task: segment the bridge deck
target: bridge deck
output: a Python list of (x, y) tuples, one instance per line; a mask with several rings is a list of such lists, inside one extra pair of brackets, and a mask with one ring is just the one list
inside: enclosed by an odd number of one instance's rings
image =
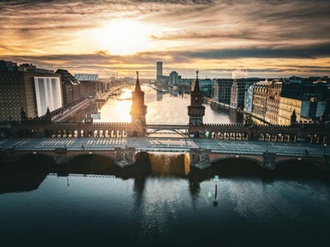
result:
[(330, 155), (330, 150), (320, 144), (298, 143), (285, 143), (250, 141), (237, 141), (212, 139), (184, 138), (30, 138), (28, 139), (0, 139), (0, 150), (14, 148), (17, 150), (29, 150), (33, 151), (44, 150), (53, 150), (56, 148), (67, 148), (67, 150), (84, 150), (88, 151), (99, 150), (112, 150), (116, 147), (134, 147), (137, 151), (160, 152), (187, 152), (192, 148), (208, 149), (215, 153), (250, 154), (260, 154), (266, 151), (270, 152), (274, 152), (278, 154), (292, 156), (302, 156), (306, 155), (305, 151), (307, 148), (309, 156), (322, 156), (325, 154)]

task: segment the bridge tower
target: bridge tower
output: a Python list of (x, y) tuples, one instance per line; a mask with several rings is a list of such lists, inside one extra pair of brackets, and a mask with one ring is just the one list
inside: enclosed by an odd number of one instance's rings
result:
[[(137, 128), (138, 132), (140, 132), (144, 130), (144, 126), (146, 125), (146, 121), (147, 107), (144, 103), (144, 91), (141, 90), (141, 86), (140, 85), (138, 71), (137, 72), (137, 78), (136, 82), (135, 89), (132, 93), (132, 105), (130, 111), (130, 113), (132, 117), (131, 124)], [(144, 133), (136, 133), (138, 134), (133, 134), (133, 136), (143, 136), (146, 134)]]
[(205, 108), (202, 104), (204, 99), (202, 92), (199, 87), (198, 71), (196, 71), (196, 82), (192, 91), (191, 92), (191, 102), (189, 106), (188, 105), (189, 125), (189, 132), (195, 132), (197, 138), (199, 131), (204, 131), (203, 127), (203, 117), (205, 114)]

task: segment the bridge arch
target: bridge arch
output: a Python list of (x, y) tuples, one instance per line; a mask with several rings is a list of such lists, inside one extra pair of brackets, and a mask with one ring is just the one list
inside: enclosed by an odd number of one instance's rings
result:
[(306, 165), (306, 164), (310, 164), (308, 165), (319, 168), (323, 165), (322, 164), (312, 159), (306, 159), (299, 161), (298, 162), (296, 158), (290, 158), (292, 159), (288, 159), (280, 161), (279, 161), (275, 163), (277, 168), (282, 166), (282, 167), (287, 165), (288, 164), (298, 164), (298, 163)]
[(88, 157), (90, 158), (101, 157), (106, 159), (104, 161), (108, 160), (115, 161), (114, 157), (108, 155), (97, 153), (93, 152), (95, 153), (90, 154), (86, 153), (81, 154), (81, 153), (76, 154), (67, 156), (65, 164), (72, 162), (76, 159), (82, 159)]
[[(34, 153), (28, 152), (30, 153), (26, 153), (18, 154), (15, 158), (15, 160), (20, 161), (28, 160), (32, 158), (36, 159), (41, 158), (47, 158), (47, 159), (52, 161), (55, 166), (55, 161), (54, 156), (43, 153), (34, 152)], [(30, 165), (32, 163), (28, 162), (26, 162)]]
[(213, 164), (220, 162), (218, 161), (231, 160), (244, 160), (251, 161), (258, 164), (262, 169), (263, 165), (263, 160), (260, 158), (253, 158), (248, 156), (240, 155), (238, 157), (234, 155), (227, 155), (229, 156), (225, 156), (211, 160), (211, 165), (215, 165)]

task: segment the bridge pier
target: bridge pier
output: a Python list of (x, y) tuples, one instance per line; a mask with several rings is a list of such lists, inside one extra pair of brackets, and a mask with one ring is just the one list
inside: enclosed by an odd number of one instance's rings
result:
[(271, 152), (265, 151), (267, 152), (263, 152), (263, 163), (260, 165), (264, 168), (272, 171), (273, 170), (276, 168), (276, 163), (275, 161), (276, 157), (276, 153), (272, 152)]
[(5, 163), (9, 162), (13, 162), (14, 160), (14, 156), (15, 148), (8, 148), (6, 149), (1, 149), (1, 158), (2, 162), (6, 162)]
[(330, 155), (328, 155), (324, 154), (324, 165), (320, 168), (330, 171)]
[(54, 157), (55, 162), (57, 165), (61, 165), (65, 163), (66, 163), (67, 159), (67, 148), (55, 148), (55, 159)]
[(116, 147), (115, 150), (116, 156), (115, 160), (115, 164), (122, 168), (128, 166), (132, 165), (134, 164), (136, 160), (135, 155), (135, 149), (134, 147), (130, 147), (124, 148)]
[(192, 148), (190, 150), (190, 166), (195, 167), (201, 169), (201, 170), (211, 166), (211, 161), (210, 163), (209, 156), (210, 150), (206, 149), (202, 149)]

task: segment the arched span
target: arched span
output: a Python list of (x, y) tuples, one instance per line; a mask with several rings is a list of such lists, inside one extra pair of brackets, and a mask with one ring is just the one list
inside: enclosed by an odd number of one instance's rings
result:
[(318, 168), (322, 167), (322, 164), (317, 162), (313, 160), (306, 159), (302, 160), (297, 160), (297, 158), (291, 158), (293, 159), (283, 160), (285, 161), (280, 161), (275, 163), (276, 165), (276, 167), (282, 166), (283, 167), (288, 164), (285, 163), (293, 164), (291, 163), (294, 163), (301, 162), (305, 164), (307, 163), (308, 164), (312, 166), (314, 166)]
[(88, 154), (89, 153), (77, 154), (71, 155), (66, 158), (66, 162), (64, 163), (68, 163), (73, 161), (74, 159), (79, 158), (83, 158), (83, 156), (88, 157), (92, 157), (90, 158), (97, 157), (103, 157), (103, 158), (111, 160), (111, 161), (115, 161), (114, 157), (113, 157), (109, 155), (102, 154), (93, 152), (94, 153)]
[(26, 153), (20, 154), (15, 157), (15, 161), (20, 161), (18, 162), (26, 161), (26, 163), (30, 164), (32, 157), (35, 161), (36, 160), (40, 159), (42, 161), (43, 158), (45, 158), (53, 162), (51, 163), (55, 165), (55, 160), (53, 156), (46, 154), (42, 153), (38, 153), (36, 152), (34, 153)]
[(261, 160), (246, 156), (241, 155), (240, 154), (238, 158), (236, 155), (228, 155), (230, 156), (226, 156), (215, 159), (211, 161), (211, 165), (213, 165), (218, 162), (223, 160), (236, 159), (236, 160), (240, 159), (250, 161), (257, 163), (260, 167), (263, 167), (263, 161)]

